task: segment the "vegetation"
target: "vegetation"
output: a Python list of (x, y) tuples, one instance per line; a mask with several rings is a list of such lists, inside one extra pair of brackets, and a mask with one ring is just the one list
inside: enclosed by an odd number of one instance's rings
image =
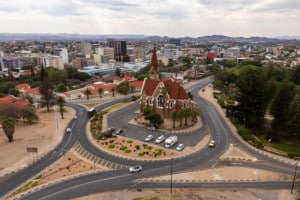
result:
[(7, 137), (9, 142), (13, 142), (13, 138), (15, 130), (15, 120), (12, 118), (5, 118), (1, 120), (2, 128), (5, 133)]

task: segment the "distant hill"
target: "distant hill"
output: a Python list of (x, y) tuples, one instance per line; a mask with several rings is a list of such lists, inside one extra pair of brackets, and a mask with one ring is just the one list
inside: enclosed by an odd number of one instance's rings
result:
[[(105, 40), (109, 38), (119, 39), (131, 41), (147, 41), (166, 42), (173, 37), (163, 36), (156, 36), (136, 35), (114, 34), (98, 35), (76, 34), (67, 34), (63, 33), (53, 34), (37, 34), (31, 33), (33, 34), (13, 33), (0, 33), (0, 41), (14, 41), (18, 40), (45, 41), (54, 41), (65, 40), (63, 41), (71, 40), (75, 41), (76, 40), (88, 40), (92, 41), (101, 40)], [(262, 43), (277, 42), (282, 41), (280, 40), (295, 39), (300, 40), (300, 36), (281, 36), (276, 38), (258, 37), (248, 37), (250, 38), (242, 37), (233, 37), (221, 35), (210, 35), (206, 36), (202, 36), (194, 38), (192, 37), (184, 37), (178, 38), (184, 41), (212, 41), (219, 42), (223, 41), (242, 42)]]

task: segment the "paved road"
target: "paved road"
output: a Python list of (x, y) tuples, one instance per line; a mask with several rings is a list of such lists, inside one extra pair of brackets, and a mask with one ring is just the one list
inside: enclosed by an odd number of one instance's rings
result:
[[(136, 174), (130, 175), (127, 169), (123, 169), (106, 172), (97, 173), (68, 180), (61, 183), (55, 184), (31, 194), (21, 199), (66, 199), (103, 191), (114, 189), (123, 189), (133, 187), (134, 189), (136, 184), (134, 181), (138, 178), (149, 177), (162, 174), (166, 174), (170, 172), (170, 160), (158, 161), (133, 161), (128, 159), (111, 156), (93, 146), (88, 139), (84, 130), (88, 121), (86, 114), (83, 108), (77, 105), (72, 105), (81, 118), (75, 122), (71, 122), (69, 126), (73, 126), (73, 130), (70, 135), (66, 135), (61, 144), (55, 150), (51, 152), (44, 158), (30, 167), (20, 172), (0, 180), (0, 197), (6, 193), (43, 170), (46, 166), (55, 161), (77, 141), (88, 151), (94, 155), (115, 163), (126, 165), (131, 165), (139, 163), (143, 165), (143, 172)], [(259, 154), (251, 149), (233, 135), (220, 115), (214, 108), (214, 107), (199, 97), (197, 93), (199, 89), (203, 87), (209, 83), (209, 79), (205, 79), (188, 89), (194, 94), (195, 100), (201, 108), (201, 116), (204, 124), (208, 126), (210, 130), (212, 139), (218, 141), (218, 145), (214, 148), (204, 148), (188, 156), (172, 160), (173, 171), (179, 171), (203, 168), (209, 168), (216, 165), (220, 156), (227, 148), (232, 141), (262, 160), (267, 161), (275, 165), (268, 166), (256, 165), (266, 169), (287, 174), (293, 174), (293, 167)], [(136, 133), (143, 134), (147, 131), (141, 127), (133, 127), (130, 125), (123, 125), (125, 130), (125, 134)], [(201, 139), (203, 131), (199, 130), (187, 134), (190, 139)], [(108, 106), (124, 100), (119, 98), (119, 100), (110, 102), (99, 107), (96, 109), (103, 109)], [(274, 185), (280, 187), (287, 186), (286, 182), (284, 186), (281, 182)], [(252, 185), (249, 183), (238, 183), (239, 186)], [(124, 109), (135, 109), (136, 104)], [(218, 183), (212, 183), (211, 186), (218, 186)], [(261, 187), (265, 183), (259, 183)], [(193, 143), (188, 144), (193, 146)], [(125, 117), (128, 116), (121, 114)]]

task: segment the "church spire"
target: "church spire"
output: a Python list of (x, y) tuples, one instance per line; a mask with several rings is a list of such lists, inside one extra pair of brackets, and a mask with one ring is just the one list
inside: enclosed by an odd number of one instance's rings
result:
[(158, 80), (158, 64), (157, 60), (156, 49), (154, 45), (153, 52), (151, 61), (150, 72), (150, 79), (157, 80)]

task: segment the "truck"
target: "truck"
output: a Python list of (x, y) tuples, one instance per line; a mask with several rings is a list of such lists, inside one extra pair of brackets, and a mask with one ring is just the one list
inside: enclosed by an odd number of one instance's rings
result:
[(165, 147), (168, 148), (172, 147), (177, 141), (177, 139), (178, 139), (176, 135), (173, 135), (169, 137), (165, 140)]

